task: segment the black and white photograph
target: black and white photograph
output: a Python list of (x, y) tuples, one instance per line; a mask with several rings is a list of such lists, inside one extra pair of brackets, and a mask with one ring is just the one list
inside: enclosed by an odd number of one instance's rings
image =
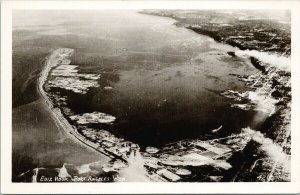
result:
[[(70, 183), (92, 183), (99, 186), (117, 183), (168, 183), (210, 184), (227, 183), (292, 183), (292, 159), (297, 160), (292, 143), (292, 132), (298, 130), (291, 123), (294, 97), (293, 66), (298, 66), (290, 59), (294, 53), (292, 45), (293, 11), (287, 7), (273, 9), (261, 8), (212, 7), (203, 9), (199, 6), (179, 7), (138, 7), (130, 6), (123, 9), (105, 8), (76, 9), (65, 7), (52, 8), (29, 6), (25, 9), (11, 9), (11, 22), (11, 65), (1, 63), (1, 75), (5, 74), (4, 69), (8, 69), (10, 81), (1, 79), (1, 98), (10, 92), (10, 112), (1, 112), (1, 121), (10, 114), (10, 136), (2, 137), (6, 128), (1, 127), (1, 139), (10, 140), (10, 156), (6, 156), (11, 167), (7, 171), (11, 184), (44, 183), (59, 183), (66, 186)], [(11, 91), (3, 92), (5, 82), (10, 82)], [(8, 49), (2, 42), (1, 51)], [(265, 1), (271, 8), (273, 1)], [(1, 107), (8, 103), (1, 100)], [(9, 58), (2, 53), (1, 58)]]

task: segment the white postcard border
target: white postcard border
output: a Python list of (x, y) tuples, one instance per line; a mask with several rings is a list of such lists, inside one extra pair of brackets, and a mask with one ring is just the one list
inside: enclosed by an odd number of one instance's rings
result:
[[(144, 193), (231, 193), (300, 193), (300, 129), (300, 70), (300, 2), (299, 0), (281, 1), (270, 0), (260, 1), (253, 1), (245, 0), (243, 1), (42, 1), (4, 1), (1, 5), (1, 193), (6, 193), (38, 194), (49, 193), (55, 194), (62, 193), (83, 194), (96, 193), (125, 193), (129, 194)], [(83, 10), (96, 9), (290, 9), (292, 13), (292, 113), (291, 134), (292, 144), (291, 148), (292, 152), (292, 169), (291, 182), (281, 182), (259, 183), (249, 182), (227, 183), (157, 183), (151, 182), (147, 183), (141, 182), (109, 183), (11, 183), (12, 157), (12, 150), (11, 146), (12, 142), (12, 10), (15, 9), (48, 9), (46, 10), (61, 9)]]

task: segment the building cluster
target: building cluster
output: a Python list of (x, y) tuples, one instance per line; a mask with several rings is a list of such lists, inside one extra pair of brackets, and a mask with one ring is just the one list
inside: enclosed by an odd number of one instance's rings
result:
[(79, 124), (77, 128), (79, 133), (83, 135), (88, 140), (94, 143), (101, 152), (112, 158), (112, 163), (111, 168), (106, 170), (117, 172), (131, 165), (131, 163), (136, 163), (135, 161), (131, 161), (132, 155), (140, 155), (142, 164), (149, 180), (158, 181), (181, 181), (188, 180), (193, 177), (199, 177), (199, 170), (205, 170), (207, 165), (218, 170), (218, 173), (205, 173), (205, 179), (210, 178), (209, 181), (216, 181), (216, 178), (222, 179), (222, 171), (226, 171), (232, 167), (227, 161), (234, 153), (240, 151), (244, 148), (251, 138), (249, 134), (242, 133), (219, 139), (206, 141), (196, 140), (184, 140), (168, 144), (162, 148), (148, 147), (142, 149), (136, 144), (117, 137), (108, 131), (106, 130), (88, 127), (88, 124)]
[[(102, 171), (107, 172), (117, 172), (123, 169), (131, 166), (138, 162), (140, 163), (138, 167), (142, 168), (149, 180), (158, 181), (182, 181), (197, 177), (204, 177), (208, 181), (218, 181), (223, 178), (221, 172), (230, 169), (231, 165), (226, 161), (231, 157), (233, 153), (243, 149), (250, 138), (242, 134), (216, 140), (205, 141), (197, 140), (186, 140), (172, 143), (160, 148), (150, 147), (141, 149), (138, 145), (132, 142), (119, 138), (110, 132), (100, 127), (104, 127), (103, 124), (110, 125), (115, 121), (115, 117), (104, 113), (98, 112), (75, 114), (67, 105), (67, 97), (63, 95), (58, 91), (52, 91), (51, 88), (62, 88), (66, 90), (70, 90), (76, 93), (84, 93), (88, 91), (90, 87), (96, 86), (98, 76), (94, 75), (89, 75), (89, 79), (85, 78), (76, 70), (77, 66), (69, 64), (68, 56), (60, 55), (57, 62), (57, 66), (52, 67), (52, 70), (48, 70), (51, 74), (45, 82), (46, 98), (49, 102), (51, 108), (65, 130), (76, 137), (80, 141), (84, 143), (112, 159), (111, 163), (103, 168)], [(68, 166), (64, 166), (62, 170), (66, 174), (60, 174), (69, 176), (73, 175), (68, 172)], [(208, 166), (216, 170), (215, 172), (205, 172)], [(140, 160), (135, 160), (138, 155)]]
[[(113, 116), (99, 112), (76, 114), (67, 106), (67, 97), (62, 95), (59, 91), (53, 92), (51, 88), (60, 88), (83, 94), (87, 92), (92, 87), (98, 86), (98, 81), (99, 75), (79, 74), (75, 65), (69, 65), (70, 61), (63, 56), (58, 66), (52, 67), (52, 71), (44, 85), (46, 92), (46, 100), (49, 101), (50, 107), (53, 111), (63, 127), (80, 141), (111, 158), (111, 163), (102, 169), (105, 172), (117, 172), (132, 166), (142, 168), (149, 179), (155, 181), (191, 181), (194, 179), (197, 181), (218, 181), (222, 180), (224, 173), (232, 167), (229, 160), (237, 152), (242, 151), (247, 144), (252, 139), (251, 134), (243, 131), (239, 134), (217, 139), (204, 141), (200, 140), (184, 140), (168, 144), (160, 148), (152, 147), (141, 148), (136, 144), (130, 141), (125, 140), (116, 136), (106, 129), (106, 125), (111, 125), (117, 119)], [(282, 123), (288, 123), (290, 120), (289, 116), (290, 88), (290, 75), (285, 71), (283, 71), (273, 66), (264, 65), (266, 70), (249, 77), (244, 76), (240, 78), (256, 89), (255, 93), (260, 97), (268, 97), (276, 100), (274, 104), (287, 108), (280, 116), (283, 117)], [(273, 132), (275, 141), (285, 148), (285, 152), (290, 151), (290, 136), (288, 129), (281, 128)], [(248, 94), (243, 94), (233, 91), (229, 91), (223, 94), (236, 100), (237, 102), (247, 98), (251, 101)], [(279, 163), (275, 163), (276, 166), (271, 176), (277, 175), (280, 168)], [(66, 175), (71, 175), (66, 168)], [(263, 163), (271, 162), (271, 160), (265, 160)], [(138, 156), (139, 160), (132, 160), (132, 158), (137, 159)], [(260, 167), (255, 167), (252, 169), (257, 169)], [(274, 161), (272, 166), (270, 167), (274, 167)]]

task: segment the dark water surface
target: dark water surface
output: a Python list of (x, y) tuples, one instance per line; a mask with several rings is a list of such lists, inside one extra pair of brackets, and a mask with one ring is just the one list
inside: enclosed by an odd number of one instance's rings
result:
[[(221, 96), (220, 93), (229, 89), (241, 91), (248, 90), (240, 80), (228, 74), (243, 74), (249, 75), (257, 72), (247, 59), (235, 59), (225, 53), (235, 49), (230, 46), (218, 43), (209, 37), (197, 34), (190, 30), (173, 25), (174, 20), (167, 18), (140, 14), (135, 11), (108, 11), (74, 12), (70, 11), (53, 13), (49, 11), (41, 14), (47, 15), (50, 22), (51, 14), (57, 15), (59, 19), (43, 26), (44, 22), (37, 26), (35, 31), (39, 36), (34, 37), (36, 46), (42, 46), (47, 45), (52, 48), (65, 47), (75, 48), (75, 52), (71, 64), (79, 65), (81, 72), (101, 73), (100, 88), (94, 88), (86, 95), (73, 94), (68, 92), (68, 106), (77, 113), (99, 111), (116, 116), (117, 120), (110, 130), (119, 135), (135, 142), (143, 146), (158, 145), (187, 138), (207, 138), (224, 136), (235, 132), (239, 132), (241, 128), (249, 126), (256, 128), (262, 121), (257, 119), (257, 113), (252, 111), (245, 111), (230, 107), (231, 101)], [(211, 130), (219, 127), (221, 124), (223, 127), (218, 134), (211, 134)], [(21, 29), (32, 28), (29, 20), (27, 26)], [(109, 86), (113, 89), (103, 89)], [(25, 18), (22, 24), (26, 24)]]

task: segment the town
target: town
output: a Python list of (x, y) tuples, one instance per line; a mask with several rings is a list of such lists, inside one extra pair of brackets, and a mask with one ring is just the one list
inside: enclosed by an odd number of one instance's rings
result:
[[(98, 85), (93, 82), (102, 75), (92, 75), (78, 74), (76, 70), (77, 65), (68, 65), (72, 62), (68, 59), (74, 50), (68, 49), (61, 49), (54, 53), (48, 65), (45, 69), (41, 81), (41, 92), (45, 89), (44, 96), (57, 119), (67, 132), (83, 143), (103, 154), (111, 158), (112, 164), (102, 169), (108, 172), (117, 172), (127, 167), (137, 163), (145, 170), (146, 177), (153, 181), (187, 181), (193, 178), (197, 179), (202, 178), (206, 181), (221, 181), (223, 172), (231, 168), (231, 165), (227, 161), (233, 154), (242, 150), (251, 139), (251, 134), (243, 131), (239, 134), (235, 134), (227, 137), (205, 141), (199, 140), (183, 140), (168, 144), (161, 148), (151, 147), (141, 148), (136, 144), (117, 137), (107, 130), (93, 127), (94, 124), (112, 124), (116, 118), (108, 114), (99, 112), (87, 113), (80, 115), (76, 115), (67, 106), (66, 97), (61, 95), (59, 91), (51, 90), (59, 88), (76, 93), (84, 93), (88, 91), (90, 87)], [(59, 174), (63, 177), (70, 177), (86, 175), (86, 172), (71, 174), (70, 173), (75, 171), (68, 171), (68, 167), (74, 169), (74, 166), (64, 165), (63, 170), (68, 174)], [(72, 86), (67, 84), (70, 79), (76, 80), (76, 85)], [(215, 171), (211, 172), (207, 172), (207, 166), (211, 167)], [(83, 81), (90, 83), (86, 86)]]

